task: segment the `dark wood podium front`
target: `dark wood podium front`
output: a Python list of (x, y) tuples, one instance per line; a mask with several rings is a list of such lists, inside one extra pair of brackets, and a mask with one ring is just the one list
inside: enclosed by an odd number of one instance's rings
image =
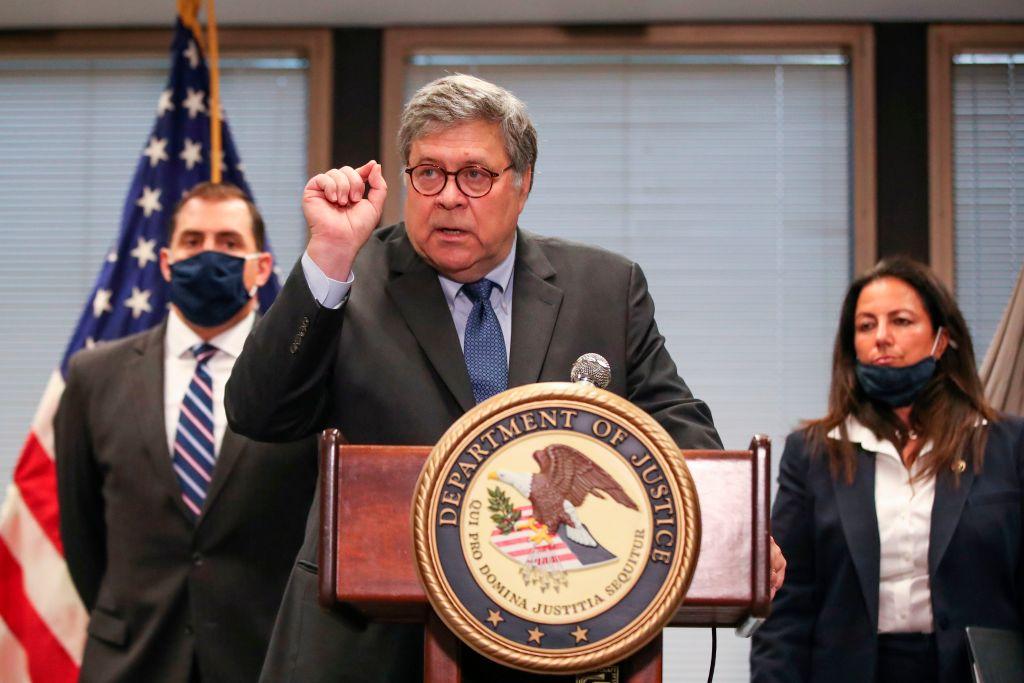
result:
[[(321, 603), (329, 607), (344, 602), (373, 620), (419, 622), (427, 624), (424, 658), (425, 680), (459, 683), (462, 645), (432, 613), (415, 568), (410, 512), (417, 479), (431, 447), (366, 446), (342, 444), (335, 429), (323, 432), (320, 443), (321, 527), (319, 591)], [(709, 626), (735, 627), (747, 636), (769, 612), (769, 501), (770, 443), (766, 437), (755, 436), (748, 451), (682, 451), (699, 495), (701, 518), (701, 547), (692, 581), (682, 605), (669, 624), (686, 627)], [(657, 638), (630, 659), (622, 680), (634, 683), (661, 681), (661, 637)]]

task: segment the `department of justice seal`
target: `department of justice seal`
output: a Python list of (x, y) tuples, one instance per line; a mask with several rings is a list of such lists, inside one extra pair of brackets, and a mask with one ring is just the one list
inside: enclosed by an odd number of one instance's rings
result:
[(616, 395), (587, 384), (544, 383), (508, 390), (482, 403), (458, 420), (435, 446), (421, 473), (412, 512), (417, 568), (433, 608), (452, 632), (481, 654), (510, 667), (541, 673), (576, 673), (616, 663), (631, 655), (658, 634), (677, 610), (693, 575), (699, 546), (699, 511), (694, 484), (673, 440), (650, 416)]

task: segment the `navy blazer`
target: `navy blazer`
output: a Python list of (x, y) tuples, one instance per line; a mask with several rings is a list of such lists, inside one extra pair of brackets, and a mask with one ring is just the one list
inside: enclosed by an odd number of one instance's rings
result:
[[(772, 614), (754, 635), (750, 658), (752, 682), (786, 681), (863, 682), (874, 680), (876, 670), (880, 548), (875, 503), (875, 454), (858, 447), (856, 476), (852, 484), (832, 477), (825, 453), (811, 450), (802, 430), (788, 436), (780, 465), (779, 486), (772, 512), (772, 532), (788, 562), (785, 582), (773, 601)], [(1024, 573), (1022, 565), (1022, 518), (1024, 470), (1024, 419), (1006, 416), (990, 426), (982, 471), (976, 475), (970, 464), (956, 486), (950, 470), (938, 473), (931, 523), (928, 560), (932, 606), (939, 661), (939, 679), (944, 683), (970, 680), (964, 628), (971, 625), (1018, 630), (1022, 628)]]

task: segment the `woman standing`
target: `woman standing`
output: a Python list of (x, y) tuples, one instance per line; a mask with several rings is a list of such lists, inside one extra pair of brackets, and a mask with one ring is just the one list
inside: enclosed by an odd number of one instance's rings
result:
[(967, 326), (951, 294), (924, 265), (905, 259), (884, 260), (850, 286), (842, 307), (834, 351), (828, 413), (788, 437), (780, 465), (779, 486), (772, 512), (772, 532), (788, 561), (786, 581), (773, 603), (771, 616), (753, 638), (751, 672), (753, 681), (902, 681), (970, 681), (964, 627), (971, 625), (1021, 630), (1024, 583), (1022, 516), (1024, 469), (1024, 420), (997, 415), (984, 399)]

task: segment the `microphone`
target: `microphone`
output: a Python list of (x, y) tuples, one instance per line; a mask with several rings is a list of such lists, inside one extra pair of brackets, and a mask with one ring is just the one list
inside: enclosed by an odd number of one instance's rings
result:
[(584, 382), (603, 389), (607, 387), (610, 381), (610, 363), (602, 356), (595, 353), (587, 353), (579, 357), (573, 364), (570, 373), (570, 380), (575, 383)]

